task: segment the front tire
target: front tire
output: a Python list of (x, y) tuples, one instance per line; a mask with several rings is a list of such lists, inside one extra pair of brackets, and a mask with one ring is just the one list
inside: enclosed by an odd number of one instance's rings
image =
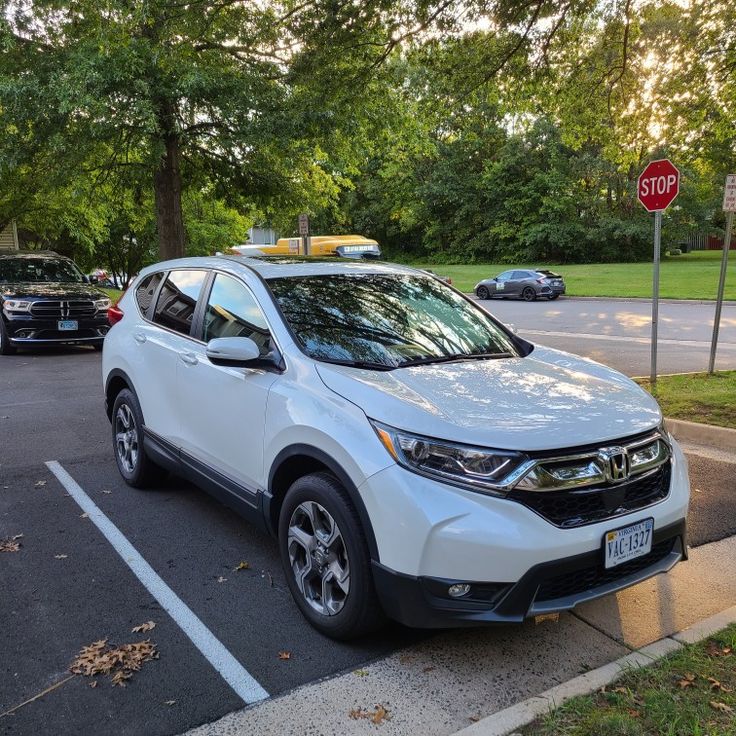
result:
[(155, 464), (146, 453), (143, 441), (143, 416), (137, 397), (131, 389), (123, 389), (117, 396), (113, 405), (112, 418), (112, 438), (115, 457), (120, 474), (128, 485), (137, 488), (147, 488), (159, 485), (167, 475), (166, 470)]
[(522, 292), (521, 296), (524, 301), (530, 302), (536, 300), (537, 295), (535, 290), (531, 287), (526, 287)]
[(345, 489), (334, 476), (325, 471), (305, 476), (294, 482), (287, 493), (280, 512), (278, 540), (282, 562), (290, 590), (299, 609), (314, 628), (332, 639), (347, 640), (362, 636), (379, 629), (385, 620), (374, 586), (370, 555), (359, 517)]
[(476, 291), (477, 297), (482, 300), (486, 300), (490, 298), (490, 294), (486, 286), (480, 286)]
[(7, 332), (7, 329), (4, 324), (1, 315), (0, 318), (0, 355), (7, 356), (16, 354), (17, 348), (10, 343), (10, 339)]

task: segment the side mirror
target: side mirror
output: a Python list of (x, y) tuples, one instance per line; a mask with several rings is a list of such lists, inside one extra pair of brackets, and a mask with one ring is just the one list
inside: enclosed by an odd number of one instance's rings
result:
[(261, 358), (259, 348), (251, 338), (245, 337), (226, 337), (212, 339), (207, 343), (206, 350), (207, 357), (213, 364), (234, 367), (250, 367)]
[(89, 281), (91, 284), (95, 284), (99, 283), (99, 279), (97, 276), (93, 275), (89, 277)]
[(83, 275), (82, 278), (83, 283), (87, 284), (91, 283), (91, 280), (89, 276), (85, 275)]

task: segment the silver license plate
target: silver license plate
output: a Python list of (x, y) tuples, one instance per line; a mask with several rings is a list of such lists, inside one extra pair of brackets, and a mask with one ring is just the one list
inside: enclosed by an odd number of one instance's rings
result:
[(651, 552), (654, 520), (650, 518), (635, 524), (610, 531), (605, 534), (604, 541), (605, 569), (611, 568)]
[(78, 330), (78, 321), (74, 320), (63, 320), (58, 322), (58, 331), (74, 331)]

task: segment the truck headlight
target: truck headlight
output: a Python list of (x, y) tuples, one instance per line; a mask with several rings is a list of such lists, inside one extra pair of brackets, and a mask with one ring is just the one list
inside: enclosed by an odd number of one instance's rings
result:
[(31, 301), (10, 299), (3, 302), (3, 309), (8, 313), (15, 313), (30, 312), (31, 305)]
[(451, 482), (498, 495), (505, 495), (509, 487), (518, 477), (518, 471), (526, 469), (528, 460), (523, 454), (510, 451), (485, 448), (448, 442), (402, 431), (372, 420), (372, 425), (381, 442), (396, 462), (410, 470), (447, 482)]

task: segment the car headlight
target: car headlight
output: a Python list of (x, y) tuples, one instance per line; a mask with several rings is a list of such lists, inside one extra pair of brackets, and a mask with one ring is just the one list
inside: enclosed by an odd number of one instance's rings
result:
[(95, 306), (98, 311), (107, 311), (110, 307), (112, 303), (109, 298), (100, 299), (95, 301)]
[(410, 470), (444, 481), (462, 485), (496, 495), (506, 495), (507, 489), (517, 477), (517, 472), (527, 463), (527, 458), (519, 453), (453, 443), (402, 431), (372, 420), (371, 424), (383, 445), (396, 462)]
[(3, 304), (3, 309), (7, 312), (30, 312), (31, 305), (31, 301), (21, 300), (6, 300)]

